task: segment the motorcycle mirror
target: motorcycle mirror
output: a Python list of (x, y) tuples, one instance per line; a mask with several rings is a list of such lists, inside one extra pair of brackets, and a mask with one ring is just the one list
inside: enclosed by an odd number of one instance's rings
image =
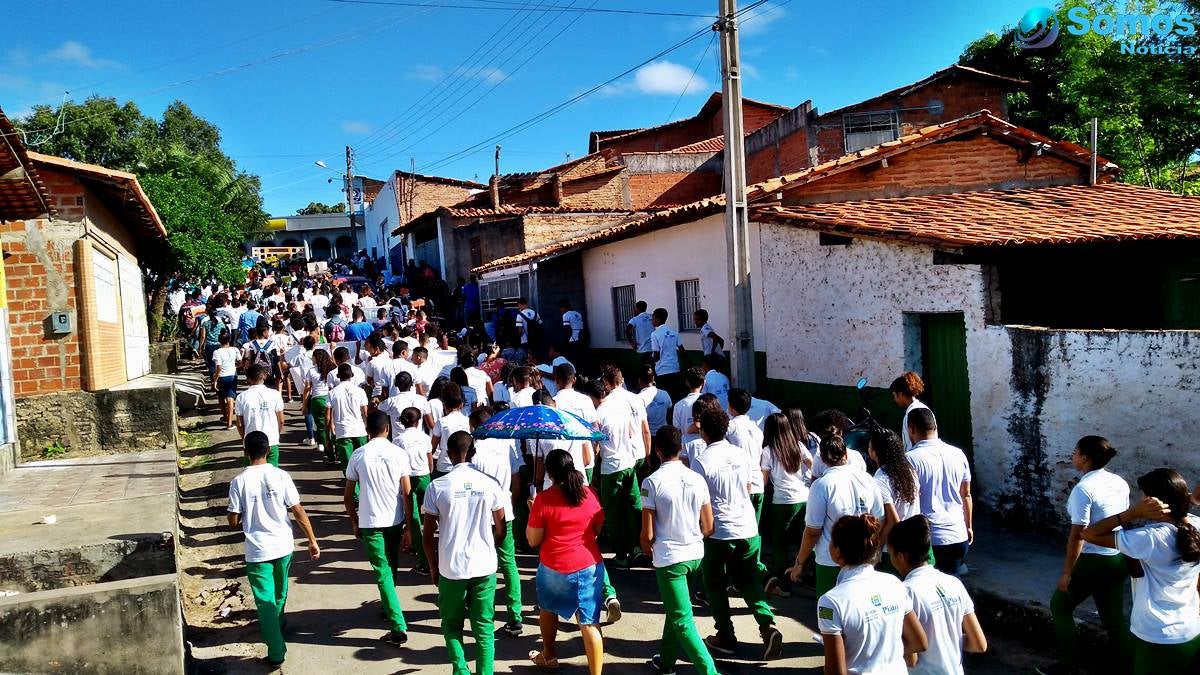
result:
[(868, 385), (868, 380), (866, 377), (862, 377), (857, 381), (856, 388), (860, 390), (864, 389)]

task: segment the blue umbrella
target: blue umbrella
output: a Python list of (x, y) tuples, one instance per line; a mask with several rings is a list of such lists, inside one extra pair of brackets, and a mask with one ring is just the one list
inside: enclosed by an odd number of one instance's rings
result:
[(598, 441), (606, 440), (606, 435), (593, 429), (589, 423), (577, 415), (544, 405), (536, 405), (518, 408), (512, 408), (497, 413), (472, 433), (477, 438), (524, 439), (534, 440), (543, 439), (556, 439)]

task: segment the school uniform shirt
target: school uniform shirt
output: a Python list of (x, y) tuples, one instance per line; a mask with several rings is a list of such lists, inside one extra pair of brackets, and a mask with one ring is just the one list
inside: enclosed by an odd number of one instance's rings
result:
[(881, 468), (876, 470), (874, 477), (884, 504), (892, 504), (897, 512), (900, 522), (920, 513), (920, 487), (916, 484), (913, 502), (906, 502), (899, 498), (891, 478)]
[(371, 357), (367, 364), (366, 371), (370, 376), (373, 382), (372, 393), (373, 396), (380, 396), (384, 391), (384, 385), (390, 390), (394, 378), (389, 382), (389, 377), (391, 373), (391, 356), (385, 351), (375, 356)]
[(528, 387), (511, 394), (511, 407), (516, 408), (529, 407), (534, 405), (533, 395), (537, 392), (533, 387)]
[(459, 410), (444, 415), (437, 420), (431, 433), (431, 437), (438, 437), (439, 441), (438, 445), (434, 450), (436, 463), (435, 467), (438, 472), (449, 472), (452, 465), (447, 451), (449, 436), (458, 431), (465, 431), (470, 432), (469, 418)]
[[(436, 398), (428, 400), (429, 412), (431, 419), (435, 425), (444, 415), (444, 404), (440, 398)], [(432, 427), (429, 431), (432, 432)]]
[(914, 612), (928, 639), (928, 649), (918, 655), (918, 664), (907, 671), (912, 675), (963, 675), (963, 617), (974, 613), (973, 602), (961, 581), (955, 577), (941, 572), (931, 565), (924, 565), (910, 571), (903, 582)]
[(848, 673), (904, 675), (908, 672), (904, 660), (902, 634), (905, 615), (914, 608), (902, 583), (892, 575), (875, 571), (869, 564), (845, 568), (839, 573), (837, 585), (819, 598), (817, 605), (818, 629), (822, 635), (842, 635)]
[(590, 396), (581, 393), (571, 388), (561, 390), (554, 396), (555, 407), (562, 411), (571, 413), (580, 417), (590, 424), (595, 424), (597, 417), (596, 407)]
[(352, 306), (356, 304), (359, 298), (358, 294), (352, 291), (346, 291), (341, 293), (343, 303), (348, 306)]
[[(1084, 474), (1072, 490), (1067, 501), (1067, 511), (1071, 519), (1071, 524), (1087, 527), (1103, 519), (1123, 512), (1129, 508), (1129, 486), (1123, 478), (1103, 469), (1097, 469)], [(1084, 542), (1082, 553), (1110, 556), (1120, 553), (1115, 549)]]
[(699, 392), (691, 392), (675, 403), (672, 412), (672, 425), (676, 427), (680, 432), (681, 436), (681, 442), (686, 449), (688, 443), (699, 438), (698, 434), (688, 432), (693, 422), (692, 409), (695, 402), (701, 395)]
[[(530, 442), (532, 449), (532, 454), (535, 459), (539, 457), (544, 461), (551, 451), (558, 449), (566, 451), (571, 457), (576, 471), (584, 476), (584, 482), (586, 482), (584, 455), (584, 441), (561, 439), (539, 439)], [(544, 478), (539, 490), (544, 491), (553, 487), (553, 480), (548, 472), (544, 471)]]
[(256, 430), (266, 434), (270, 445), (278, 445), (280, 432), (277, 414), (284, 409), (282, 397), (278, 390), (267, 387), (263, 384), (256, 384), (239, 393), (235, 401), (235, 414), (242, 418), (246, 435)]
[[(1130, 617), (1130, 631), (1138, 638), (1154, 644), (1178, 644), (1187, 642), (1200, 635), (1200, 596), (1197, 592), (1197, 580), (1200, 575), (1200, 563), (1186, 563), (1181, 560), (1175, 544), (1177, 527), (1173, 523), (1157, 522), (1139, 528), (1120, 530), (1115, 533), (1117, 549), (1126, 556), (1141, 561), (1144, 572), (1144, 577), (1132, 579), (1133, 599)], [(1200, 518), (1189, 514), (1188, 521), (1195, 527), (1200, 527)]]
[(236, 376), (237, 372), (237, 367), (241, 357), (241, 352), (237, 349), (233, 347), (221, 347), (214, 352), (213, 357), (218, 378)]
[(331, 390), (328, 400), (334, 427), (334, 435), (336, 439), (365, 437), (367, 434), (361, 409), (367, 406), (369, 402), (364, 391), (351, 381), (340, 384)]
[(265, 463), (247, 467), (230, 482), (228, 512), (240, 514), (242, 530), (245, 536), (245, 562), (252, 563), (275, 560), (291, 553), (294, 549), (294, 536), (288, 514), (291, 507), (301, 503), (299, 494), (290, 476), (281, 469)]
[(395, 443), (404, 451), (409, 463), (409, 477), (418, 477), (430, 475), (429, 457), (432, 453), (431, 438), (418, 427), (402, 429)]
[(651, 312), (646, 311), (632, 317), (627, 323), (634, 328), (634, 338), (637, 345), (637, 353), (648, 353), (652, 351), (650, 341), (650, 337), (654, 329), (651, 319)]
[(882, 521), (884, 517), (883, 499), (874, 478), (865, 472), (846, 465), (840, 465), (828, 469), (822, 479), (812, 483), (807, 504), (805, 522), (807, 527), (821, 530), (821, 535), (815, 547), (815, 559), (818, 564), (832, 567), (837, 565), (830, 555), (829, 549), (833, 525), (843, 516), (854, 516), (869, 513)]
[[(773, 487), (772, 504), (801, 504), (807, 502), (809, 493), (809, 488), (806, 482), (807, 472), (802, 461), (798, 471), (794, 473), (789, 473), (783, 463), (777, 460), (771, 448), (767, 447), (762, 450), (760, 465), (761, 471), (768, 473)], [(801, 458), (811, 457), (806, 448), (800, 446)]]
[(701, 436), (693, 436), (692, 439), (682, 443), (682, 449), (680, 455), (681, 459), (686, 460), (690, 463), (692, 461), (706, 450), (707, 445)]
[(497, 402), (505, 402), (511, 404), (512, 398), (512, 394), (507, 384), (503, 382), (495, 382), (493, 385), (493, 400)]
[(699, 514), (702, 507), (711, 502), (708, 486), (704, 478), (678, 461), (668, 461), (642, 482), (641, 493), (643, 508), (654, 511), (654, 540), (652, 548), (652, 562), (657, 569), (678, 563), (703, 559), (704, 552), (703, 537), (699, 522)]
[(399, 389), (395, 385), (395, 377), (402, 372), (408, 372), (415, 384), (421, 381), (418, 372), (418, 368), (405, 358), (392, 358), (388, 365), (386, 376), (386, 383), (388, 387), (389, 396), (394, 396), (399, 393)]
[(913, 443), (910, 438), (908, 432), (908, 415), (914, 410), (923, 408), (928, 410), (928, 406), (918, 399), (914, 397), (912, 402), (906, 409), (902, 419), (900, 434), (903, 440), (905, 453), (909, 451), (913, 448)]
[(750, 407), (746, 414), (759, 428), (760, 430), (764, 429), (765, 419), (772, 414), (782, 412), (780, 408), (768, 401), (758, 398), (752, 397)]
[(701, 350), (703, 355), (723, 355), (721, 350), (716, 348), (716, 342), (713, 336), (715, 332), (710, 323), (706, 323), (699, 328), (700, 336)]
[[(400, 416), (407, 407), (417, 408), (423, 416), (431, 414), (429, 401), (424, 397), (411, 390), (406, 392), (396, 393), (379, 403), (377, 409), (388, 414), (392, 421), (392, 438), (396, 440), (405, 429), (400, 422)], [(418, 423), (418, 430), (423, 422)]]
[(313, 367), (311, 351), (307, 351), (302, 348), (300, 348), (287, 363), (289, 369), (288, 371), (293, 380), (296, 389), (302, 391), (306, 382), (308, 371)]
[(930, 520), (932, 546), (960, 543), (967, 540), (966, 526), (960, 487), (962, 483), (971, 481), (969, 465), (963, 451), (938, 439), (928, 439), (915, 444), (907, 454), (908, 461), (916, 471), (920, 491), (921, 513)]
[(672, 407), (669, 394), (655, 386), (650, 386), (641, 390), (638, 395), (642, 400), (646, 410), (646, 416), (650, 432), (653, 436), (661, 427), (668, 425), (667, 417)]
[(650, 337), (650, 351), (659, 353), (659, 357), (655, 364), (655, 374), (659, 376), (672, 374), (680, 372), (680, 367), (678, 354), (679, 340), (677, 333), (664, 324), (654, 329)]
[(765, 491), (764, 478), (761, 469), (763, 450), (763, 433), (746, 415), (737, 415), (730, 420), (726, 437), (726, 441), (742, 449), (747, 455), (750, 468), (749, 474), (751, 494), (761, 494)]
[(520, 330), (520, 344), (525, 345), (529, 343), (529, 326), (531, 322), (536, 322), (538, 318), (537, 312), (531, 308), (518, 311), (515, 321), (516, 325)]
[(314, 397), (321, 396), (327, 396), (331, 389), (327, 378), (321, 376), (320, 372), (315, 366), (308, 369), (305, 373), (305, 383), (311, 387), (310, 395)]
[[(810, 485), (825, 474), (829, 468), (820, 455), (818, 451), (813, 454), (813, 463), (809, 479)], [(866, 462), (862, 455), (859, 451), (847, 448), (847, 465), (866, 473), (867, 473), (867, 467)]]
[(439, 518), (438, 555), (438, 569), (440, 576), (453, 580), (465, 580), (494, 575), (499, 567), (495, 545), (493, 513), (504, 510), (504, 495), (495, 480), (463, 462), (453, 466), (447, 474), (431, 482), (422, 505), (422, 512)]
[[(364, 371), (356, 365), (350, 364), (353, 375), (351, 382), (357, 387), (362, 388), (366, 383), (366, 376)], [(338, 368), (334, 368), (327, 376), (326, 380), (331, 390), (340, 385), (341, 381), (338, 376), (337, 372)]]
[(494, 480), (504, 494), (502, 498), (506, 522), (512, 522), (515, 517), (512, 500), (512, 476), (517, 473), (525, 464), (516, 440), (490, 438), (477, 440), (475, 444), (475, 454), (470, 463), (476, 469)]
[(346, 469), (346, 479), (359, 482), (358, 524), (359, 528), (388, 528), (403, 522), (405, 515), (401, 481), (410, 474), (409, 458), (400, 447), (383, 438), (375, 438), (353, 451)]
[(609, 394), (596, 409), (596, 428), (608, 438), (598, 442), (598, 450), (601, 475), (607, 475), (634, 468), (636, 460), (644, 456), (644, 451), (640, 452), (641, 440), (639, 419), (627, 401), (619, 397), (615, 397)]
[(747, 486), (750, 481), (751, 466), (748, 457), (744, 451), (724, 439), (708, 445), (704, 451), (690, 459), (690, 468), (704, 479), (708, 487), (714, 516), (714, 531), (710, 538), (716, 540), (744, 540), (758, 535), (758, 524)]
[(476, 400), (482, 405), (490, 404), (487, 392), (487, 385), (490, 381), (490, 377), (482, 370), (476, 367), (470, 367), (465, 369), (465, 374), (467, 375), (469, 387), (475, 391)]
[(564, 328), (570, 331), (570, 336), (568, 341), (573, 343), (579, 341), (583, 327), (583, 319), (581, 314), (575, 310), (568, 310), (562, 314), (562, 321)]

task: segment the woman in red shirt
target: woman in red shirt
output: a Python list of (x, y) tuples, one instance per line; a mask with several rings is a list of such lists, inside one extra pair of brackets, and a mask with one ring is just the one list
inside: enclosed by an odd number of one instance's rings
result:
[(600, 675), (603, 664), (603, 641), (599, 626), (601, 609), (604, 605), (604, 587), (605, 571), (597, 541), (604, 517), (597, 495), (585, 483), (584, 473), (576, 468), (568, 451), (555, 449), (545, 458), (545, 468), (554, 483), (553, 487), (536, 495), (528, 520), (527, 537), (530, 546), (539, 546), (540, 563), (536, 577), (540, 625), (543, 647), (541, 651), (531, 651), (529, 657), (537, 667), (558, 669), (555, 645), (559, 619), (577, 619), (585, 647), (590, 675)]

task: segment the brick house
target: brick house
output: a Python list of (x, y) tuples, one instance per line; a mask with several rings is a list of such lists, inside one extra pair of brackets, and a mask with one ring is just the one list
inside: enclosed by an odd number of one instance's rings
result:
[[(616, 153), (653, 152), (662, 152), (701, 142), (722, 135), (723, 131), (722, 113), (723, 107), (723, 94), (715, 91), (694, 116), (660, 125), (645, 128), (591, 132), (589, 139), (589, 152), (608, 150)], [(743, 97), (743, 122), (746, 133), (750, 133), (768, 125), (789, 111), (787, 107)]]
[(387, 180), (382, 182), (375, 194), (368, 194), (368, 204), (364, 212), (364, 234), (362, 245), (372, 259), (386, 258), (393, 273), (400, 273), (405, 262), (403, 242), (392, 233), (416, 217), (441, 207), (459, 203), (476, 193), (487, 190), (487, 186), (476, 182), (397, 171)]

